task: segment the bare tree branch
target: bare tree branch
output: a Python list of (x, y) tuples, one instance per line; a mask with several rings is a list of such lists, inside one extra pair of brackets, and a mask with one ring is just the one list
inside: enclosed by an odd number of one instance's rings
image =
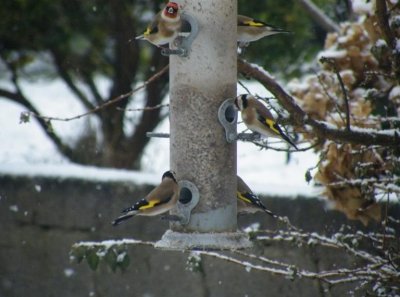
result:
[(104, 100), (100, 94), (94, 81), (90, 74), (85, 74), (83, 75), (84, 80), (88, 86), (98, 106), (104, 102)]
[(68, 71), (64, 66), (62, 60), (62, 59), (58, 53), (54, 50), (51, 51), (51, 52), (53, 56), (54, 63), (57, 69), (57, 71), (60, 76), (64, 81), (73, 93), (77, 96), (84, 106), (88, 109), (92, 109), (95, 107), (94, 106), (86, 96), (75, 84), (71, 76), (68, 72)]
[(340, 85), (343, 94), (345, 105), (346, 122), (345, 123), (347, 132), (348, 131), (350, 131), (350, 111), (348, 94), (341, 76), (337, 67), (336, 64), (335, 60), (330, 58), (321, 57), (320, 61), (322, 62), (320, 63), (329, 63), (333, 69), (333, 71), (336, 75)]
[[(135, 156), (136, 163), (138, 163), (145, 147), (150, 140), (146, 134), (149, 131), (153, 131), (156, 126), (158, 125), (161, 120), (161, 109), (156, 109), (151, 113), (142, 112), (140, 119), (139, 124), (135, 126), (134, 134), (128, 139), (127, 144), (132, 155)], [(153, 51), (152, 64), (151, 68), (157, 69), (167, 64), (163, 69), (166, 69), (156, 77), (160, 79), (149, 82), (146, 86), (146, 98), (145, 106), (155, 106), (161, 104), (164, 97), (167, 92), (168, 72), (166, 71), (168, 68), (168, 58), (160, 55), (158, 51)], [(148, 73), (152, 72), (150, 68)], [(138, 167), (138, 164), (134, 164)]]
[(169, 107), (169, 104), (157, 104), (159, 105), (145, 107), (141, 108), (130, 109), (128, 108), (122, 109), (117, 107), (117, 110), (124, 111), (151, 111), (162, 108), (167, 107)]
[[(51, 126), (51, 123), (47, 119), (37, 118), (38, 122), (41, 127), (48, 137), (53, 141), (60, 152), (65, 156), (72, 161), (75, 161), (73, 150), (63, 142), (59, 136), (55, 134)], [(0, 89), (0, 97), (4, 97), (9, 99), (22, 105), (33, 113), (35, 114), (39, 114), (39, 112), (27, 99), (22, 93), (13, 93), (3, 89)]]
[(314, 70), (315, 75), (318, 79), (319, 83), (323, 89), (325, 94), (331, 101), (334, 105), (335, 109), (337, 113), (341, 119), (344, 125), (346, 122), (343, 117), (336, 100), (333, 97), (329, 92), (326, 85), (325, 84), (322, 80), (320, 75), (315, 71)]
[(376, 8), (375, 13), (377, 17), (379, 27), (380, 27), (384, 39), (388, 45), (393, 51), (391, 58), (392, 58), (392, 68), (396, 76), (397, 80), (400, 80), (400, 58), (397, 52), (396, 48), (397, 44), (395, 36), (389, 25), (389, 14), (387, 10), (386, 0), (378, 0), (374, 2)]
[(389, 21), (387, 9), (386, 2), (385, 0), (379, 1), (380, 0), (376, 1), (375, 2), (375, 9), (376, 7), (375, 13), (378, 19), (379, 26), (382, 31), (383, 37), (386, 42), (392, 49), (396, 47), (394, 35), (389, 25)]
[(239, 71), (252, 78), (258, 81), (278, 99), (283, 108), (284, 108), (290, 113), (293, 123), (296, 127), (303, 128), (307, 125), (311, 127), (316, 136), (322, 139), (329, 139), (334, 141), (351, 143), (355, 144), (376, 145), (380, 145), (391, 146), (400, 144), (400, 135), (396, 130), (391, 133), (385, 131), (381, 132), (375, 131), (367, 131), (355, 130), (354, 128), (350, 131), (335, 128), (327, 122), (317, 121), (309, 117), (286, 91), (265, 71), (257, 65), (251, 64), (238, 58), (238, 67)]
[[(312, 248), (316, 246), (324, 247), (327, 252), (331, 249), (340, 250), (351, 255), (353, 260), (350, 267), (342, 267), (320, 271), (314, 271), (302, 268), (300, 265), (284, 262), (284, 260), (271, 258), (248, 251), (235, 250), (229, 251), (214, 251), (202, 250), (190, 251), (188, 265), (201, 265), (202, 256), (216, 258), (243, 267), (247, 270), (255, 270), (281, 276), (290, 279), (308, 279), (321, 281), (331, 286), (336, 286), (348, 283), (354, 283), (358, 286), (370, 285), (381, 289), (389, 288), (395, 292), (399, 291), (398, 286), (392, 286), (399, 281), (400, 276), (397, 263), (400, 251), (385, 249), (384, 243), (386, 239), (396, 243), (397, 237), (393, 231), (391, 234), (371, 232), (366, 233), (360, 230), (349, 233), (338, 232), (328, 236), (322, 235), (315, 232), (304, 232), (296, 228), (288, 231), (278, 230), (250, 230), (253, 239), (260, 244), (266, 241), (268, 246), (285, 242), (295, 250), (299, 246)], [(132, 239), (125, 239), (121, 240), (108, 240), (100, 242), (80, 242), (73, 245), (71, 249), (71, 255), (76, 258), (79, 262), (86, 258), (89, 262), (88, 256), (95, 254), (101, 260), (111, 250), (119, 251), (120, 254), (130, 246), (143, 246), (156, 247), (155, 242)]]
[[(48, 116), (41, 115), (37, 112), (34, 112), (31, 108), (28, 113), (38, 118), (49, 121), (64, 121), (66, 122), (81, 118), (97, 112), (126, 98), (129, 97), (135, 93), (146, 87), (147, 85), (156, 80), (165, 73), (169, 69), (169, 64), (162, 69), (156, 73), (141, 85), (137, 87), (133, 90), (127, 93), (118, 96), (84, 113), (69, 117), (64, 118)], [(3, 93), (5, 92), (3, 89)]]
[[(8, 68), (12, 75), (11, 80), (16, 90), (14, 93), (4, 89), (0, 89), (0, 97), (10, 98), (9, 99), (22, 105), (31, 111), (35, 113), (39, 114), (39, 112), (31, 103), (26, 97), (23, 93), (18, 81), (19, 80), (17, 71), (7, 60), (2, 57), (4, 62)], [(46, 134), (54, 143), (59, 151), (65, 156), (72, 161), (75, 161), (75, 155), (72, 149), (62, 141), (62, 140), (58, 135), (54, 133), (50, 121), (43, 119), (38, 118), (38, 122)], [(21, 115), (20, 119), (24, 119), (23, 115)]]
[(320, 9), (310, 0), (296, 0), (312, 18), (315, 22), (319, 24), (326, 32), (338, 32), (339, 30), (339, 26), (331, 19)]

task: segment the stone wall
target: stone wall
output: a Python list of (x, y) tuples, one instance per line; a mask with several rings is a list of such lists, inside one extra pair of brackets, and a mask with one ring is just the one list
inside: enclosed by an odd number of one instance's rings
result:
[[(69, 251), (72, 244), (79, 241), (131, 238), (147, 240), (158, 240), (168, 228), (168, 223), (157, 218), (137, 217), (117, 227), (112, 227), (110, 223), (120, 210), (148, 192), (151, 187), (124, 183), (108, 183), (84, 180), (70, 179), (21, 177), (0, 176), (0, 297), (95, 296), (141, 296), (145, 297), (158, 296), (191, 296), (195, 297), (220, 296), (340, 296), (349, 288), (344, 287), (325, 292), (323, 285), (315, 281), (301, 280), (290, 281), (278, 276), (256, 271), (247, 271), (243, 268), (232, 264), (205, 257), (202, 262), (203, 272), (194, 273), (186, 269), (187, 253), (159, 251), (148, 247), (129, 247), (131, 263), (125, 272), (118, 271), (114, 274), (106, 265), (101, 265), (97, 271), (92, 271), (86, 263), (76, 264), (69, 262)], [(265, 201), (272, 211), (281, 215), (287, 215), (293, 223), (306, 230), (331, 232), (338, 229), (342, 223), (349, 223), (340, 213), (324, 210), (323, 203), (316, 199), (282, 199), (266, 198)], [(303, 248), (274, 244), (269, 246), (255, 247), (253, 252), (284, 261), (294, 263), (311, 270), (321, 270), (329, 268), (337, 262), (351, 264), (354, 260), (343, 254), (316, 248)], [(262, 213), (238, 218), (240, 227), (245, 227), (254, 222), (259, 222), (262, 228), (276, 229), (280, 228), (272, 218)]]

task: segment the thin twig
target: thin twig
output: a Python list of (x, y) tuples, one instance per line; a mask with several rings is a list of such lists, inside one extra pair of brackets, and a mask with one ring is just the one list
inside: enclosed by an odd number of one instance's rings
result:
[(83, 241), (75, 243), (72, 247), (75, 248), (80, 246), (87, 247), (107, 247), (111, 246), (132, 245), (138, 245), (153, 246), (154, 248), (155, 242), (149, 241), (145, 241), (133, 239), (122, 239), (120, 240), (114, 240), (94, 241)]
[(397, 48), (397, 43), (394, 32), (392, 30), (389, 23), (389, 14), (387, 10), (387, 5), (385, 0), (375, 1), (375, 13), (377, 17), (377, 22), (382, 32), (383, 38), (392, 50), (392, 54), (391, 58), (392, 62), (392, 69), (396, 76), (397, 80), (400, 80), (400, 58), (398, 54)]
[[(263, 149), (270, 149), (274, 151), (281, 152), (287, 152), (291, 153), (302, 152), (308, 151), (320, 145), (322, 143), (318, 142), (317, 142), (309, 146), (302, 148), (298, 148), (297, 150), (289, 148), (281, 148), (269, 146), (267, 143), (262, 141), (262, 140), (251, 137), (252, 134), (246, 133), (239, 133), (238, 136), (238, 140), (245, 142), (250, 142)], [(286, 143), (282, 141), (281, 141), (280, 143)], [(250, 137), (247, 136), (249, 135)]]
[(240, 250), (236, 250), (232, 252), (234, 253), (243, 256), (247, 258), (255, 259), (271, 265), (282, 266), (280, 267), (288, 268), (292, 266), (291, 264), (288, 264), (274, 260), (261, 256), (248, 253), (244, 252)]
[(382, 244), (382, 248), (385, 248), (387, 243), (386, 237), (388, 220), (388, 216), (389, 198), (390, 194), (388, 191), (387, 196), (387, 200), (385, 204), (385, 218), (383, 224), (383, 235)]
[(339, 84), (343, 94), (343, 98), (345, 103), (346, 123), (346, 130), (350, 132), (350, 111), (348, 94), (345, 86), (334, 59), (323, 57), (320, 58), (321, 63), (328, 63), (332, 68), (337, 77)]
[(134, 109), (126, 108), (121, 108), (117, 107), (117, 110), (122, 111), (150, 111), (158, 109), (165, 107), (169, 107), (169, 104), (159, 104), (154, 106), (148, 107), (138, 108)]
[(166, 66), (152, 76), (146, 81), (141, 85), (137, 87), (128, 93), (122, 94), (102, 104), (84, 113), (75, 116), (64, 118), (48, 116), (39, 115), (39, 114), (28, 111), (23, 114), (27, 114), (49, 121), (64, 121), (66, 122), (78, 119), (89, 115), (97, 112), (130, 96), (144, 88), (151, 83), (156, 80), (164, 74), (168, 69), (170, 65), (166, 65)]
[(326, 186), (337, 188), (348, 186), (355, 186), (373, 184), (377, 184), (373, 186), (375, 186), (379, 184), (380, 183), (391, 183), (395, 184), (395, 183), (400, 181), (400, 177), (394, 177), (378, 178), (373, 177), (369, 178), (351, 179), (344, 179), (343, 177), (342, 181), (334, 182), (326, 184)]
[(238, 83), (245, 89), (248, 94), (252, 95), (252, 94), (248, 88), (244, 85), (244, 83), (239, 80), (238, 79)]
[(326, 86), (323, 82), (320, 75), (315, 71), (314, 72), (314, 73), (318, 79), (318, 80), (324, 91), (324, 92), (328, 97), (334, 105), (337, 112), (343, 123), (346, 124), (345, 120), (342, 115), (341, 111), (340, 111), (337, 103), (335, 99), (330, 95), (328, 90)]
[[(370, 284), (376, 281), (390, 283), (395, 282), (399, 279), (398, 267), (394, 263), (399, 257), (391, 251), (389, 255), (389, 260), (383, 258), (377, 254), (372, 254), (361, 249), (356, 245), (346, 243), (357, 241), (361, 238), (378, 240), (378, 238), (386, 235), (378, 233), (372, 233), (364, 234), (361, 230), (354, 234), (349, 234), (337, 233), (329, 237), (314, 233), (294, 231), (278, 231), (262, 230), (255, 233), (261, 233), (272, 234), (265, 236), (257, 236), (255, 240), (270, 240), (275, 242), (284, 241), (313, 246), (318, 245), (332, 248), (341, 249), (363, 260), (364, 264), (354, 268), (341, 268), (316, 272), (307, 270), (295, 265), (251, 253), (247, 251), (233, 250), (231, 255), (218, 251), (206, 251), (208, 250), (195, 251), (198, 255), (202, 255), (211, 257), (226, 261), (243, 267), (282, 276), (289, 279), (304, 278), (321, 281), (330, 285), (330, 286), (356, 282), (360, 284), (367, 282)], [(89, 248), (93, 247), (105, 252), (110, 248), (117, 246), (142, 245), (153, 247), (155, 246), (155, 242), (132, 239), (124, 239), (122, 240), (109, 240), (98, 242), (81, 242), (74, 244), (73, 249), (81, 247)]]

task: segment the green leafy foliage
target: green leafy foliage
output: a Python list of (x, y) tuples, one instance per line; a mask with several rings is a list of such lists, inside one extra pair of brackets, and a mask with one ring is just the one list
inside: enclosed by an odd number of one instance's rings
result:
[(186, 269), (192, 272), (194, 272), (204, 274), (204, 270), (202, 260), (201, 254), (198, 253), (194, 251), (189, 254), (189, 255), (186, 262)]
[(20, 115), (20, 123), (26, 123), (30, 122), (30, 116), (31, 116), (29, 112), (22, 112)]
[(89, 266), (92, 270), (96, 270), (100, 261), (100, 258), (97, 252), (94, 248), (90, 248), (86, 251), (85, 256), (85, 257)]
[(116, 272), (118, 268), (122, 271), (125, 271), (128, 267), (130, 263), (130, 259), (127, 253), (127, 247), (124, 245), (113, 245), (109, 246), (101, 245), (86, 245), (74, 244), (71, 249), (70, 254), (70, 258), (72, 262), (81, 263), (85, 258), (88, 265), (91, 269), (95, 271), (99, 267), (100, 263), (104, 263), (114, 272)]

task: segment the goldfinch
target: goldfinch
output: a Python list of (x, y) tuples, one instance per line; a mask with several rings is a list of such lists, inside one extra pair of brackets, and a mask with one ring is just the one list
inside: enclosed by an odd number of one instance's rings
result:
[(240, 44), (245, 45), (250, 42), (258, 40), (264, 37), (276, 34), (283, 33), (291, 33), (288, 31), (286, 31), (265, 23), (261, 21), (242, 15), (238, 15), (237, 40)]
[(273, 218), (277, 216), (266, 208), (259, 198), (259, 197), (254, 194), (249, 187), (243, 180), (241, 177), (237, 176), (237, 209), (239, 214), (250, 213), (254, 213), (259, 211), (263, 211), (272, 216)]
[(259, 101), (251, 95), (247, 94), (244, 94), (237, 97), (234, 102), (237, 109), (240, 110), (242, 119), (245, 124), (249, 129), (262, 135), (266, 137), (275, 137), (283, 139), (291, 145), (297, 150), (296, 146), (288, 136), (284, 133), (280, 127), (276, 122), (273, 116), (266, 106)]
[(147, 28), (145, 32), (141, 35), (136, 37), (136, 39), (143, 39), (148, 41), (157, 46), (160, 46), (172, 42), (177, 37), (181, 27), (182, 23), (180, 14), (180, 10), (178, 4), (174, 2), (169, 2), (164, 9), (157, 14), (151, 24)]
[(179, 188), (175, 176), (174, 172), (168, 171), (163, 174), (161, 183), (149, 193), (146, 197), (141, 199), (131, 206), (121, 211), (124, 214), (115, 219), (112, 223), (115, 226), (128, 219), (132, 217), (137, 215), (146, 216), (153, 216), (161, 214), (166, 212), (172, 209), (176, 204), (178, 200), (179, 194)]

